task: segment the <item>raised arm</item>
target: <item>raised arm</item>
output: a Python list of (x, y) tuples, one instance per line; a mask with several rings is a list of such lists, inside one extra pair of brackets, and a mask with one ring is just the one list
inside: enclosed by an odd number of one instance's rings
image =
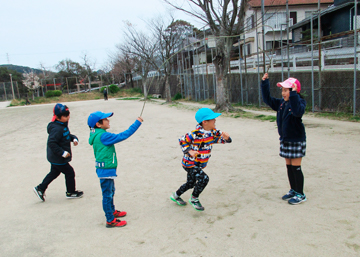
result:
[(138, 118), (128, 129), (120, 133), (116, 134), (107, 132), (102, 134), (101, 137), (101, 142), (105, 145), (111, 145), (122, 141), (125, 140), (135, 133), (142, 123), (141, 122)]
[(281, 99), (275, 98), (270, 96), (270, 85), (268, 77), (268, 75), (267, 73), (263, 76), (261, 84), (261, 88), (263, 100), (269, 107), (276, 111), (277, 111), (281, 103)]

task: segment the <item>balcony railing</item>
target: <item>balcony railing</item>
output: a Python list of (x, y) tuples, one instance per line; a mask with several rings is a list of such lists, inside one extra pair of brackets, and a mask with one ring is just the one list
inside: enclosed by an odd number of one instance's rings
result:
[[(286, 30), (286, 19), (270, 19), (266, 21), (265, 24), (266, 25), (264, 29), (265, 30), (265, 34), (270, 31), (271, 33), (274, 29), (274, 31), (279, 31), (282, 29), (283, 31)], [(293, 25), (293, 20), (291, 17), (289, 20), (289, 27)], [(283, 26), (280, 25), (283, 24)]]

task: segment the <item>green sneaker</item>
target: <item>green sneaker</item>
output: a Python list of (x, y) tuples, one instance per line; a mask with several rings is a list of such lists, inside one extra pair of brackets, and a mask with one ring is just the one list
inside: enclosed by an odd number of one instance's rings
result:
[(179, 205), (181, 206), (185, 206), (186, 204), (186, 202), (180, 197), (178, 197), (176, 198), (174, 193), (172, 193), (170, 197), (171, 200), (175, 202)]
[(205, 208), (202, 206), (198, 198), (194, 198), (191, 196), (189, 200), (189, 202), (193, 207), (195, 210), (200, 211), (204, 211)]

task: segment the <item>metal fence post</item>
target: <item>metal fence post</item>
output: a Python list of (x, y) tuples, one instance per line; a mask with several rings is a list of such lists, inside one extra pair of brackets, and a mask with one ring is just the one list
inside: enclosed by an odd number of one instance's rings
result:
[(5, 81), (3, 84), (4, 88), (5, 96), (6, 102), (7, 100), (7, 95), (6, 90)]
[(240, 79), (240, 83), (241, 99), (241, 103), (243, 106), (243, 90), (242, 77), (241, 62), (241, 52), (240, 41), (240, 37), (238, 41), (239, 57), (239, 67)]
[(314, 49), (313, 48), (313, 13), (311, 13), (311, 65), (312, 71), (311, 71), (312, 91), (312, 112), (314, 112), (314, 104), (315, 106), (314, 99), (314, 70), (313, 53)]
[(357, 44), (358, 40), (357, 35), (357, 0), (355, 0), (354, 3), (354, 21), (355, 19), (354, 26), (354, 73), (353, 98), (353, 116), (355, 116), (356, 112), (356, 88), (357, 70)]

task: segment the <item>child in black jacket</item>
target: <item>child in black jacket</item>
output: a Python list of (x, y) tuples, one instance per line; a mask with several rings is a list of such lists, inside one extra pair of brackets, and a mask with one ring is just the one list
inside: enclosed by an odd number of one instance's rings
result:
[(75, 191), (75, 171), (69, 163), (72, 159), (71, 150), (71, 142), (73, 142), (75, 146), (78, 145), (78, 138), (70, 133), (68, 126), (68, 122), (70, 118), (70, 113), (68, 108), (66, 105), (56, 104), (53, 111), (54, 115), (51, 122), (48, 124), (47, 131), (49, 135), (47, 143), (47, 158), (51, 165), (51, 169), (39, 186), (34, 187), (34, 191), (41, 201), (45, 201), (45, 192), (49, 184), (62, 173), (65, 175), (66, 185), (67, 190), (66, 195), (67, 198), (79, 198), (83, 196), (83, 191)]
[(277, 83), (277, 86), (282, 88), (282, 99), (275, 98), (270, 96), (270, 86), (268, 76), (267, 72), (262, 78), (261, 89), (264, 102), (277, 112), (277, 120), (278, 132), (280, 136), (280, 156), (285, 158), (290, 186), (290, 191), (281, 198), (291, 204), (299, 204), (307, 200), (307, 199), (303, 191), (304, 183), (304, 178), (301, 166), (302, 157), (304, 157), (306, 152), (306, 139), (305, 128), (302, 122), (302, 117), (305, 111), (306, 101), (300, 96), (301, 84), (296, 78), (289, 78), (283, 82)]

